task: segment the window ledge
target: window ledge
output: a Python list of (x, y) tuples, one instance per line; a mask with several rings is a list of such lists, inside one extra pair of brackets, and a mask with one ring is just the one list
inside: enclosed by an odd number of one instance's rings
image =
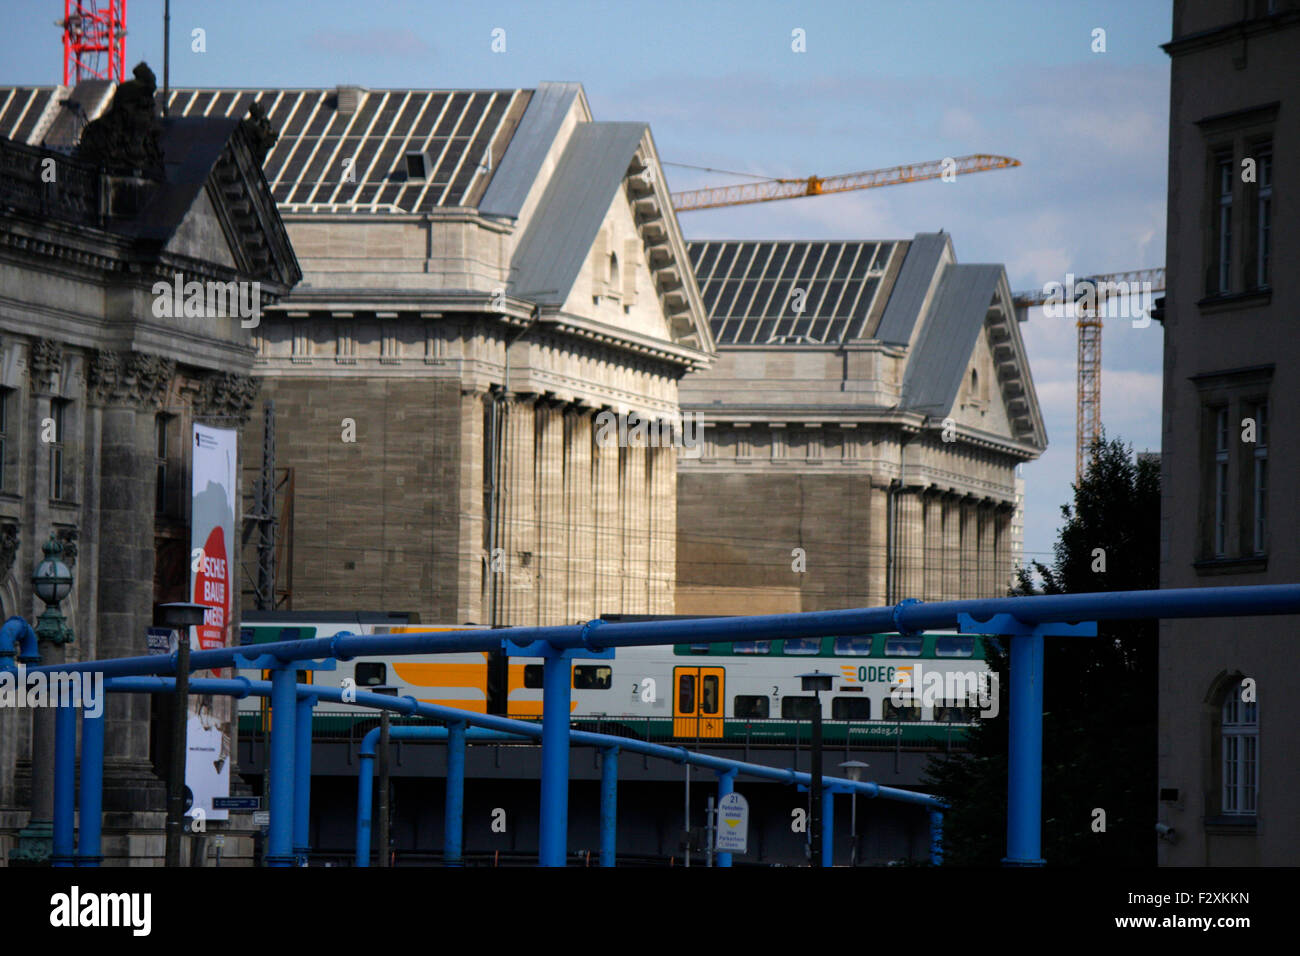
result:
[(1239, 558), (1223, 558), (1205, 559), (1193, 562), (1193, 567), (1199, 576), (1209, 576), (1235, 574), (1262, 573), (1267, 570), (1268, 560), (1267, 555), (1261, 555)]
[(1213, 833), (1239, 835), (1251, 835), (1257, 830), (1257, 817), (1253, 815), (1215, 815), (1204, 817), (1204, 823), (1207, 833)]
[(1210, 295), (1197, 301), (1197, 305), (1203, 313), (1208, 314), (1253, 307), (1268, 306), (1271, 301), (1271, 287), (1266, 287), (1242, 292)]

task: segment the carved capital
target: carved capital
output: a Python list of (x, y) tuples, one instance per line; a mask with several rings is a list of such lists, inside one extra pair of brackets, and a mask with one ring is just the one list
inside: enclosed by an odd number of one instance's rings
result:
[(260, 388), (260, 382), (251, 376), (232, 373), (218, 373), (204, 379), (195, 400), (194, 411), (196, 417), (210, 417), (236, 420), (241, 426), (249, 421), (255, 400)]
[(4, 521), (0, 526), (0, 580), (7, 576), (13, 565), (19, 548), (20, 540), (19, 525), (13, 521)]
[(78, 551), (76, 542), (80, 531), (75, 527), (63, 527), (57, 529), (56, 534), (57, 538), (62, 545), (62, 560), (71, 569), (75, 567)]
[(128, 405), (144, 409), (157, 409), (163, 406), (176, 371), (176, 363), (172, 360), (144, 353), (97, 350), (91, 358), (88, 378), (89, 392), (92, 402), (105, 405)]
[(57, 341), (47, 338), (39, 338), (31, 342), (29, 363), (29, 379), (33, 394), (52, 392), (56, 387), (56, 379), (62, 364), (62, 346)]

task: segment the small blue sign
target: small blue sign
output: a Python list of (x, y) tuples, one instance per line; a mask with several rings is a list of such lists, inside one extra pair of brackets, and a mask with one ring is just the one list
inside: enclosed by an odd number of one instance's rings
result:
[(237, 797), (213, 797), (212, 806), (214, 810), (255, 811), (261, 809), (261, 796), (239, 796)]

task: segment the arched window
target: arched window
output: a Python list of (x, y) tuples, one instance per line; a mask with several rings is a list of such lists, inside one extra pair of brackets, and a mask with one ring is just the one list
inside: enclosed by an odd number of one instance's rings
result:
[(1220, 741), (1221, 783), (1221, 810), (1224, 815), (1253, 816), (1256, 812), (1259, 778), (1259, 738), (1258, 705), (1253, 698), (1253, 684), (1247, 686), (1244, 680), (1238, 680), (1229, 684), (1224, 692), (1221, 706)]

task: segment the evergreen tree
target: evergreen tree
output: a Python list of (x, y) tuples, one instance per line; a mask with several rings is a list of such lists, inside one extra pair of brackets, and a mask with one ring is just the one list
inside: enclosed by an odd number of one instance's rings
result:
[[(1156, 780), (1157, 626), (1156, 620), (1099, 622), (1097, 638), (1047, 637), (1044, 661), (1043, 854), (1050, 866), (1149, 866), (1155, 864)], [(1065, 522), (1055, 546), (1052, 567), (1032, 562), (1042, 586), (1036, 586), (1029, 570), (1021, 567), (1012, 595), (1049, 594), (1150, 589), (1159, 587), (1159, 465), (1152, 461), (1135, 461), (1131, 449), (1118, 440), (1095, 442), (1089, 468), (1074, 490), (1074, 504), (1061, 506)], [(998, 717), (980, 722), (969, 738), (969, 754), (935, 758), (927, 771), (926, 783), (952, 805), (945, 817), (945, 862), (958, 865), (997, 865), (1005, 853), (1007, 780), (1008, 642), (989, 641), (989, 665), (1000, 674), (1001, 701)], [(1095, 830), (1096, 810), (1104, 811), (1105, 832)]]

